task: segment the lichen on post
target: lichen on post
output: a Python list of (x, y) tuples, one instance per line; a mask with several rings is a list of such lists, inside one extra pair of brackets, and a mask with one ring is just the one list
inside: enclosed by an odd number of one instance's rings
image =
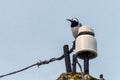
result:
[[(82, 76), (81, 73), (77, 73), (73, 75), (72, 73), (63, 73), (58, 77), (59, 78), (55, 80), (82, 80)], [(84, 80), (100, 80), (89, 75), (84, 75)]]

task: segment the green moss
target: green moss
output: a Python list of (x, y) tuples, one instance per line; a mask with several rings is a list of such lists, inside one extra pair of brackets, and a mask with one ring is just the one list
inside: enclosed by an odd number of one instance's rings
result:
[[(82, 76), (81, 73), (77, 73), (73, 75), (72, 73), (62, 73), (58, 79), (56, 80), (82, 80)], [(89, 75), (84, 75), (85, 80), (100, 80), (98, 79), (97, 79)]]

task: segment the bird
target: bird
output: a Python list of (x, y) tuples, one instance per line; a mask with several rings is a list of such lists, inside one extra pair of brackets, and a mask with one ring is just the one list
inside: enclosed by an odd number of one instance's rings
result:
[(71, 30), (74, 38), (76, 39), (78, 35), (78, 31), (79, 27), (83, 26), (82, 25), (81, 22), (80, 24), (78, 20), (76, 17), (69, 19), (66, 20), (71, 22)]

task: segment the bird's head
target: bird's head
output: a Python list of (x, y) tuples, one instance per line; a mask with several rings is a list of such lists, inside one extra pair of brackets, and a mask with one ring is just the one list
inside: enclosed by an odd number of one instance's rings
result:
[(74, 17), (75, 18), (68, 19), (66, 20), (71, 22), (71, 27), (74, 27), (79, 25), (80, 27), (81, 25), (78, 20), (78, 19)]
[(79, 22), (77, 18), (73, 17), (75, 18), (68, 19), (66, 19), (72, 23), (75, 22)]

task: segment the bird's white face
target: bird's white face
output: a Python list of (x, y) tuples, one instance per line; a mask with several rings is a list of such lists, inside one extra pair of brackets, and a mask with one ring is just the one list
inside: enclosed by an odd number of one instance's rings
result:
[(79, 22), (78, 21), (78, 19), (76, 18), (72, 18), (71, 21)]
[(75, 18), (67, 19), (67, 20), (71, 22), (79, 22), (77, 18), (73, 17)]

